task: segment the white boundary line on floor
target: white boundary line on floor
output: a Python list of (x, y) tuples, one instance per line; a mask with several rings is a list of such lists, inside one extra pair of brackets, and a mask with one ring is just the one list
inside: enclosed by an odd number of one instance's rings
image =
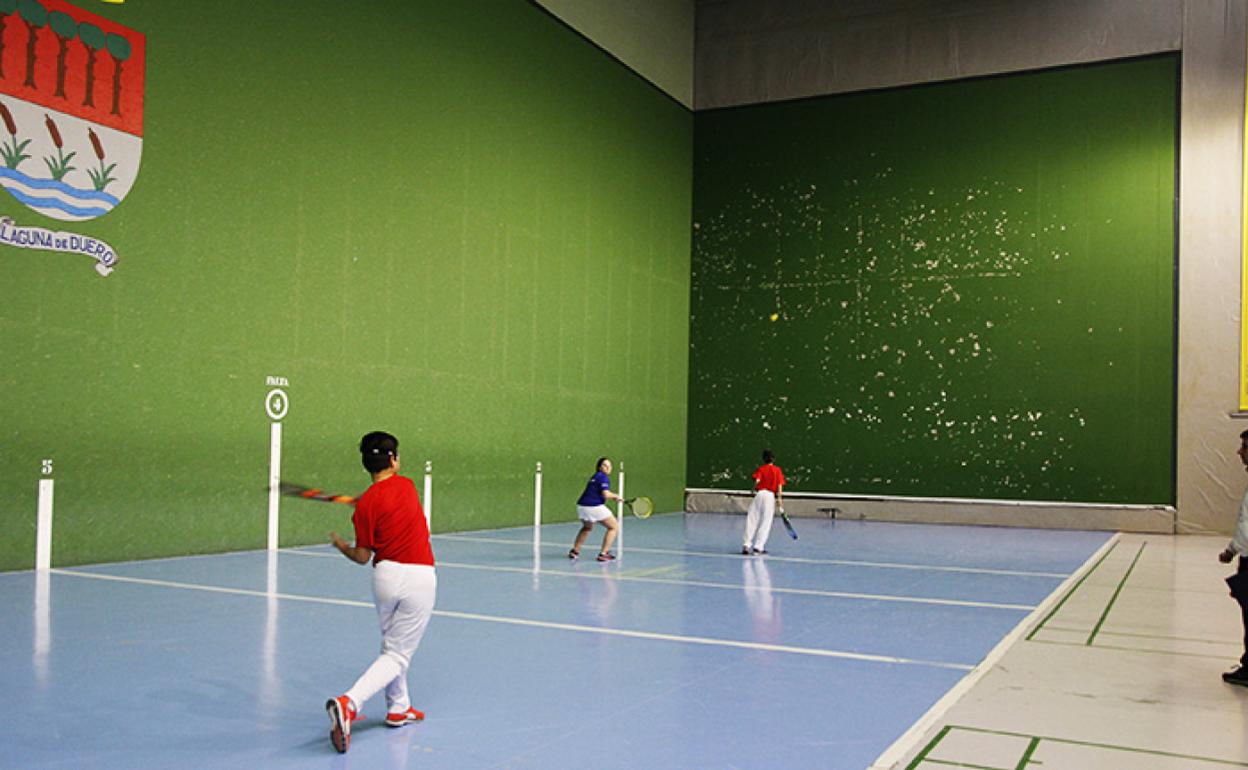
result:
[[(721, 639), (589, 626), (443, 610), (433, 610), (435, 616), (530, 627), (650, 640), (773, 652), (901, 665), (911, 665), (967, 671), (973, 668), (966, 664), (924, 660), (823, 649)], [(142, 585), (237, 595), (374, 609), (371, 602), (233, 588), (87, 572), (56, 568), (49, 571), (53, 574), (82, 578)]]
[[(910, 564), (853, 560), (819, 559), (780, 556), (769, 554), (763, 558), (775, 562), (849, 566), (919, 571), (927, 571), (1066, 579), (1067, 573), (949, 566)], [(712, 552), (649, 548), (630, 546), (630, 552), (642, 552), (646, 553), (740, 560), (743, 556), (738, 553), (716, 553)], [(519, 540), (447, 534), (433, 535), (433, 540), (445, 540), (469, 542), (485, 542), (499, 544), (508, 544), (528, 547), (532, 545), (531, 540)], [(562, 545), (550, 545), (545, 547), (562, 550)]]
[[(1176, 508), (1170, 505), (1080, 502), (1053, 500), (1039, 500), (945, 497), (807, 492), (790, 491), (785, 494), (794, 499), (826, 500), (831, 501), (858, 501), (949, 504), (972, 506), (1065, 508), (1175, 512)], [(753, 498), (755, 491), (741, 490), (686, 487), (685, 493), (720, 495), (731, 497)], [(697, 513), (717, 513), (711, 511)]]
[(1122, 533), (1115, 533), (1071, 575), (992, 649), (987, 656), (942, 697), (900, 737), (879, 756), (867, 770), (893, 770), (917, 745), (936, 724), (1005, 654), (1055, 604), (1088, 572), (1098, 563), (1100, 558), (1117, 543)]
[[(559, 577), (586, 578), (696, 587), (740, 591), (750, 591), (860, 600), (894, 602), (1019, 611), (1032, 611), (1036, 605), (1017, 604), (879, 594), (873, 594), (794, 588), (752, 586), (737, 584), (667, 578), (660, 578), (614, 572), (575, 572), (568, 570), (535, 570), (531, 568), (461, 563), (438, 560), (437, 567), (444, 568), (489, 571)], [(311, 551), (285, 548), (283, 552), (295, 555), (328, 558), (342, 558), (339, 554), (321, 551)]]

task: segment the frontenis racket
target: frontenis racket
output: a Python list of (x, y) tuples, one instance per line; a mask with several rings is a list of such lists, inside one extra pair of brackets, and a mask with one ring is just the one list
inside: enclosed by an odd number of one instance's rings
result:
[(321, 501), (346, 504), (354, 504), (357, 498), (355, 496), (332, 494), (327, 493), (319, 488), (300, 485), (282, 481), (279, 486), (279, 491), (283, 495)]
[(784, 527), (791, 538), (795, 540), (798, 539), (798, 535), (793, 527), (789, 518), (783, 509), (780, 509), (779, 511)]
[(653, 511), (653, 505), (651, 499), (645, 496), (638, 497), (627, 499), (623, 501), (627, 508), (635, 517), (644, 519), (650, 516)]

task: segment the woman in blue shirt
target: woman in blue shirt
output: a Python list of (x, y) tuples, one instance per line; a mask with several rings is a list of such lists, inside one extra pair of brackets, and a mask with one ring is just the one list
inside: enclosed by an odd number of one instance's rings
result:
[(588, 481), (585, 489), (577, 502), (577, 512), (582, 526), (577, 535), (573, 546), (568, 553), (569, 558), (578, 559), (582, 545), (592, 530), (595, 522), (600, 523), (606, 528), (600, 553), (596, 556), (598, 561), (603, 562), (615, 560), (615, 556), (609, 549), (617, 534), (617, 521), (606, 504), (606, 500), (622, 500), (620, 496), (610, 491), (609, 475), (612, 469), (612, 462), (605, 457), (598, 459), (596, 471)]

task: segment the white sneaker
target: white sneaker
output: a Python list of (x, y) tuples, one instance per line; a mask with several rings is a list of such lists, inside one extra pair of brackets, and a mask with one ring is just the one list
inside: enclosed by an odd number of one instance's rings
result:
[(399, 713), (395, 712), (386, 713), (385, 724), (391, 727), (399, 727), (409, 723), (422, 721), (425, 717), (424, 713), (413, 708), (409, 708), (406, 712)]
[(345, 753), (349, 747), (351, 722), (356, 718), (355, 712), (351, 707), (351, 701), (343, 695), (328, 700), (326, 704), (326, 710), (331, 722), (331, 742), (338, 753)]

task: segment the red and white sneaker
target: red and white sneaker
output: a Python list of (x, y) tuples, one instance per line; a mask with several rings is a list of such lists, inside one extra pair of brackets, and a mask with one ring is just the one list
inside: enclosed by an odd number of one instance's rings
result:
[(340, 695), (327, 701), (326, 708), (331, 724), (330, 739), (335, 749), (340, 753), (345, 753), (349, 747), (351, 726), (352, 722), (359, 718), (356, 712), (351, 706), (351, 700), (344, 695)]
[(399, 727), (409, 723), (424, 721), (425, 713), (410, 707), (406, 712), (397, 713), (393, 712), (388, 713), (385, 718), (385, 724), (391, 727)]

